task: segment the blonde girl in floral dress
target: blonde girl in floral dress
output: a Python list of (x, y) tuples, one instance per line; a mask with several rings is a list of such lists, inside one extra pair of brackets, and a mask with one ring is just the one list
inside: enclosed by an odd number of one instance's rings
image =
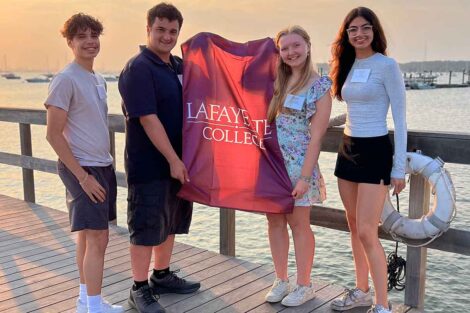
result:
[[(329, 91), (331, 84), (330, 79), (325, 76), (321, 77), (315, 72), (312, 62), (310, 37), (302, 27), (293, 26), (278, 33), (275, 42), (279, 50), (279, 59), (273, 97), (269, 106), (268, 121), (276, 121), (278, 139), (288, 173), (292, 183), (292, 195), (295, 199), (295, 206), (292, 214), (267, 214), (269, 239), (272, 256), (276, 273), (276, 278), (271, 289), (264, 299), (269, 302), (280, 302), (287, 306), (298, 306), (313, 298), (315, 295), (310, 276), (313, 262), (315, 242), (313, 233), (310, 227), (310, 209), (313, 204), (322, 202), (326, 197), (325, 186), (318, 165), (322, 138), (327, 128), (331, 110), (331, 97)], [(289, 240), (287, 224), (290, 226), (293, 236), (297, 269), (297, 280), (294, 286), (290, 291), (287, 270)]]

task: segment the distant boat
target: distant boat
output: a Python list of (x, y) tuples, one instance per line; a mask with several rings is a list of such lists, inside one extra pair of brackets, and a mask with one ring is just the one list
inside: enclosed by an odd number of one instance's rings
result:
[(110, 82), (114, 82), (118, 81), (118, 76), (110, 74), (102, 74), (102, 77), (106, 80), (104, 81)]
[(408, 76), (405, 75), (404, 82), (405, 80), (405, 85), (406, 89), (417, 89), (421, 90), (426, 89), (432, 89), (436, 88), (436, 84), (435, 83), (437, 79), (437, 75), (435, 75), (424, 73), (418, 73), (418, 76), (413, 76), (413, 73)]
[(5, 79), (14, 80), (21, 79), (21, 77), (15, 74), (10, 72), (6, 72), (7, 70), (7, 57), (5, 53), (3, 56), (3, 63), (4, 63), (3, 67), (3, 71), (6, 71), (1, 76), (5, 78)]
[(42, 76), (52, 79), (53, 78), (55, 74), (51, 73), (45, 73), (43, 74), (42, 75)]
[(29, 83), (47, 83), (51, 81), (51, 78), (50, 78), (46, 76), (43, 75), (39, 76), (30, 78), (26, 78), (25, 81)]
[(13, 73), (7, 73), (0, 75), (6, 79), (10, 79), (8, 80), (15, 79), (21, 79), (21, 77)]
[(429, 89), (435, 89), (436, 87), (435, 85), (424, 82), (418, 81), (411, 84), (410, 85), (410, 89), (416, 89), (420, 90)]

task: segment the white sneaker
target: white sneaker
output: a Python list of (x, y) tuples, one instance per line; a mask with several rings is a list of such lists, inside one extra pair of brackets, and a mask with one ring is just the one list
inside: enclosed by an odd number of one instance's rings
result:
[(369, 313), (392, 313), (391, 306), (389, 302), (389, 309), (385, 309), (382, 305), (372, 305), (372, 307), (366, 312)]
[(86, 313), (88, 312), (87, 303), (85, 302), (80, 301), (79, 297), (76, 302), (76, 313)]
[(310, 286), (306, 286), (296, 285), (296, 287), (285, 297), (284, 298), (281, 303), (282, 305), (291, 307), (292, 306), (298, 306), (314, 298), (315, 297), (315, 293), (312, 283)]
[(370, 288), (368, 292), (364, 292), (358, 288), (352, 289), (346, 289), (344, 293), (338, 298), (333, 300), (330, 305), (333, 310), (341, 311), (345, 311), (351, 309), (355, 307), (363, 307), (361, 306), (367, 307), (372, 305), (372, 298), (370, 292)]
[[(101, 307), (102, 313), (122, 313), (125, 311), (123, 307), (118, 305), (113, 305), (103, 299)], [(88, 313), (88, 309), (86, 301), (85, 303), (77, 299), (76, 304), (76, 313)]]
[(269, 292), (266, 294), (265, 299), (268, 302), (273, 303), (281, 301), (289, 292), (289, 281), (282, 281), (281, 279), (277, 278), (276, 278)]

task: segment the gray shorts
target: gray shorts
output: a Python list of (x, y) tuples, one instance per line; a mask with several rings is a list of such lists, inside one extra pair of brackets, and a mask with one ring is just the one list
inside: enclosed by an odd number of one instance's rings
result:
[(180, 198), (176, 195), (182, 186), (176, 179), (160, 179), (148, 183), (136, 184), (129, 184), (128, 191), (128, 202), (127, 217), (128, 227), (130, 234), (130, 242), (135, 245), (154, 246), (161, 244), (167, 239), (168, 235), (177, 234), (188, 234), (192, 216), (192, 202)]
[(69, 218), (72, 232), (88, 229), (93, 230), (104, 230), (108, 229), (108, 222), (112, 220), (116, 219), (116, 208), (117, 186), (116, 178), (114, 169), (112, 165), (104, 167), (83, 167), (89, 174), (93, 176), (106, 191), (106, 198), (104, 202), (93, 203), (80, 185), (77, 179), (67, 167), (59, 160), (58, 163), (58, 173), (66, 188), (66, 201), (69, 214)]

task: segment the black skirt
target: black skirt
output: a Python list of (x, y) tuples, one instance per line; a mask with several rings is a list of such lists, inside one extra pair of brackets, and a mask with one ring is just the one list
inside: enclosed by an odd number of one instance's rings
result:
[(380, 184), (389, 185), (391, 172), (393, 164), (393, 147), (388, 135), (376, 137), (351, 137), (343, 134), (343, 139), (340, 145), (334, 173), (336, 177), (353, 182), (361, 183)]

